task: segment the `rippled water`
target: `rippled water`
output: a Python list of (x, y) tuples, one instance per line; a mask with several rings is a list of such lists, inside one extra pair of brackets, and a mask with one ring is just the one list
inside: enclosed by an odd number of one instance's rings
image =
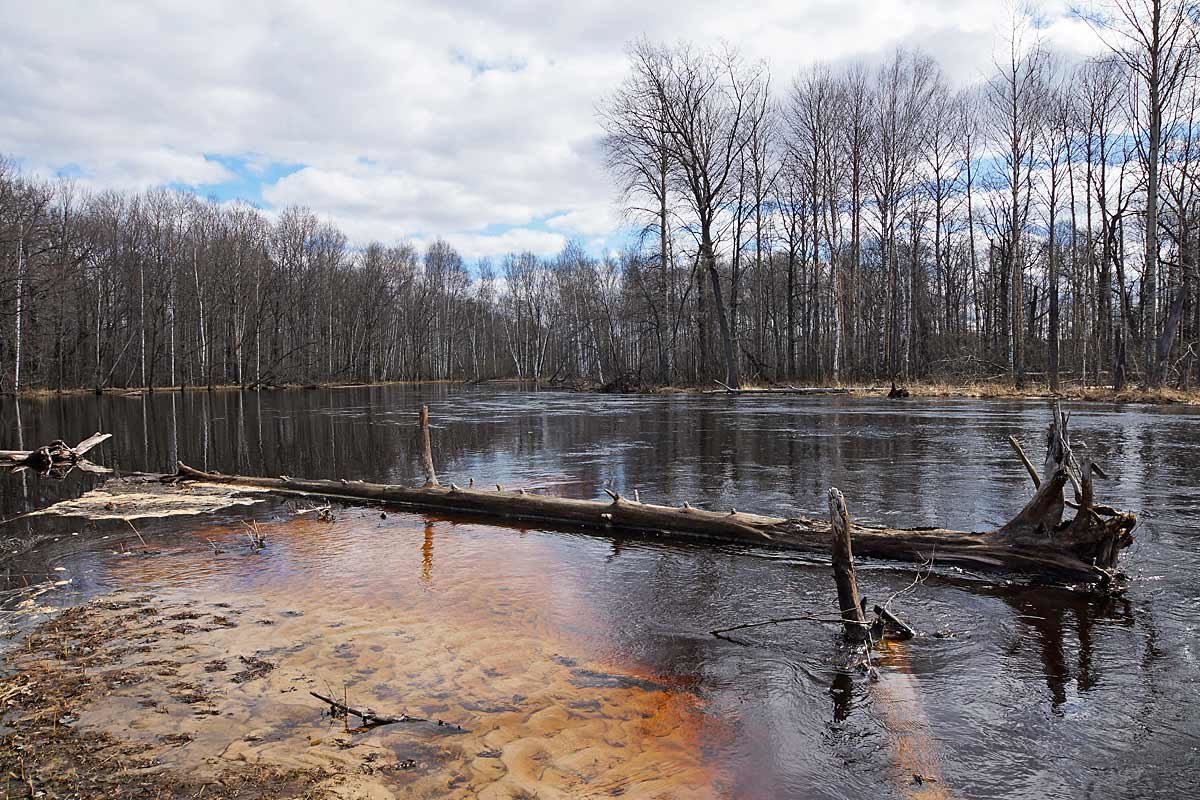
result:
[[(547, 685), (578, 686), (578, 675), (624, 675), (635, 683), (587, 686), (618, 706), (642, 708), (637, 681), (679, 704), (668, 730), (646, 735), (637, 769), (701, 769), (715, 792), (748, 797), (874, 797), (929, 793), (911, 774), (931, 763), (942, 773), (938, 788), (963, 797), (1182, 797), (1200, 793), (1199, 494), (1200, 414), (1183, 409), (1090, 405), (1074, 408), (1072, 441), (1113, 476), (1097, 488), (1104, 501), (1139, 513), (1138, 541), (1122, 562), (1135, 579), (1126, 598), (1104, 601), (940, 571), (893, 604), (917, 630), (954, 634), (922, 637), (883, 660), (879, 684), (844, 668), (850, 659), (834, 629), (800, 622), (745, 631), (740, 645), (710, 637), (713, 628), (772, 617), (829, 613), (834, 597), (827, 565), (769, 551), (622, 540), (345, 509), (331, 527), (291, 516), (294, 504), (265, 504), (253, 512), (270, 531), (268, 552), (250, 557), (234, 547), (214, 556), (205, 540), (236, 541), (243, 510), (210, 520), (138, 523), (159, 557), (121, 557), (131, 534), (114, 523), (81, 529), (77, 522), (12, 517), (85, 490), (91, 483), (6, 476), (1, 483), (5, 536), (55, 536), (7, 565), (9, 586), (67, 574), (75, 597), (131, 586), (151, 586), (176, 601), (233, 594), (277, 610), (290, 598), (337, 609), (368, 641), (381, 618), (441, 615), (501, 651), (509, 634), (530, 672)], [(115, 433), (96, 460), (126, 470), (167, 470), (175, 460), (225, 472), (406, 482), (416, 479), (414, 419), (419, 402), (430, 403), (437, 465), (445, 481), (532, 487), (567, 496), (596, 497), (607, 486), (642, 498), (773, 513), (822, 513), (824, 488), (841, 487), (856, 518), (899, 526), (992, 527), (1015, 513), (1029, 493), (1028, 479), (1005, 443), (1012, 432), (1037, 452), (1049, 411), (1044, 403), (723, 396), (619, 397), (447, 387), (389, 387), (327, 391), (56, 398), (20, 402), (20, 440), (26, 446), (56, 438), (78, 440), (98, 429)], [(859, 582), (870, 597), (885, 598), (911, 583), (908, 567), (864, 562)], [(17, 447), (17, 410), (10, 400), (3, 408), (1, 449)], [(445, 701), (475, 727), (491, 720), (478, 698), (474, 708)], [(445, 672), (460, 692), (486, 693), (486, 683)], [(527, 713), (510, 722), (515, 736), (534, 724)], [(395, 686), (405, 674), (375, 658)], [(680, 773), (679, 787), (694, 787), (697, 773)], [(640, 771), (623, 786), (637, 797)]]

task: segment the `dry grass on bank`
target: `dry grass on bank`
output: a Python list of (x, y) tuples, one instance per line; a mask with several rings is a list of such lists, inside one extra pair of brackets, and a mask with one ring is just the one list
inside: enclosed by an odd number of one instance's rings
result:
[[(936, 381), (905, 384), (913, 398), (1041, 399), (1056, 398), (1075, 401), (1088, 402), (1200, 405), (1200, 389), (1185, 391), (1172, 388), (1146, 390), (1133, 384), (1117, 392), (1106, 386), (1066, 386), (1054, 394), (1045, 383), (1031, 383), (1019, 391), (1008, 382), (990, 381), (955, 382)], [(272, 390), (350, 389), (389, 386), (417, 386), (425, 384), (466, 384), (471, 382), (440, 380), (425, 381), (396, 381), (365, 384), (343, 384), (333, 383), (308, 385), (292, 384), (264, 387), (263, 391)], [(150, 393), (214, 391), (241, 391), (242, 387), (235, 385), (220, 385), (211, 387), (201, 386), (141, 388), (106, 388), (101, 393), (107, 395), (137, 397)], [(719, 385), (685, 385), (643, 386), (623, 393), (664, 395), (691, 394), (719, 390)], [(853, 396), (886, 396), (889, 387), (875, 380), (850, 384), (837, 384), (833, 388), (849, 387)], [(56, 396), (94, 394), (94, 389), (80, 388), (59, 390), (36, 388), (23, 390), (17, 395), (22, 398), (47, 398)], [(787, 388), (829, 388), (803, 384), (775, 384), (747, 381), (740, 386), (743, 392)], [(603, 391), (601, 386), (581, 385), (574, 387), (554, 386), (543, 389), (571, 389), (588, 392)], [(513, 380), (498, 379), (485, 382), (496, 385), (530, 386)]]
[[(1066, 386), (1053, 393), (1045, 383), (1031, 383), (1019, 391), (1011, 383), (995, 381), (969, 381), (965, 382), (925, 382), (904, 384), (912, 398), (962, 398), (1015, 400), (1020, 399), (1059, 399), (1082, 402), (1200, 405), (1200, 390), (1183, 391), (1171, 388), (1149, 390), (1133, 385), (1117, 391), (1105, 386)], [(868, 397), (885, 397), (890, 387), (875, 382), (867, 381), (849, 385), (849, 396)], [(648, 389), (650, 393), (662, 395), (690, 394), (709, 392), (720, 387), (712, 386), (665, 386)], [(840, 388), (844, 385), (820, 387), (800, 383), (777, 385), (753, 383), (744, 383), (740, 391), (752, 393), (757, 390), (792, 388)]]
[(913, 397), (960, 397), (990, 399), (1044, 399), (1057, 398), (1067, 400), (1089, 402), (1168, 404), (1200, 405), (1200, 391), (1183, 391), (1171, 388), (1145, 389), (1135, 386), (1129, 386), (1119, 391), (1103, 386), (1069, 386), (1061, 388), (1057, 393), (1051, 392), (1046, 384), (1031, 384), (1020, 390), (1010, 384), (997, 382), (943, 383), (913, 383), (907, 386)]

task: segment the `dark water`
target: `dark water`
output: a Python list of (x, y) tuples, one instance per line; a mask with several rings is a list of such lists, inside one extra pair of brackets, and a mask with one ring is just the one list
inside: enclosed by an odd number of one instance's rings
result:
[[(652, 500), (774, 513), (822, 513), (824, 489), (841, 487), (856, 517), (899, 526), (993, 527), (1015, 513), (1029, 494), (1028, 480), (1005, 441), (1014, 432), (1037, 452), (1049, 412), (1043, 403), (764, 397), (619, 397), (439, 387), (388, 387), (305, 392), (167, 394), (4, 401), (0, 449), (82, 438), (98, 429), (116, 434), (95, 459), (122, 470), (168, 470), (176, 460), (222, 472), (407, 482), (416, 479), (415, 409), (430, 403), (438, 468), (446, 482), (540, 486), (563, 496), (596, 497), (607, 487)], [(1193, 797), (1200, 793), (1200, 516), (1200, 414), (1183, 409), (1090, 405), (1073, 408), (1073, 443), (1113, 476), (1097, 488), (1103, 501), (1138, 513), (1141, 522), (1122, 564), (1135, 578), (1126, 597), (1109, 601), (939, 571), (894, 606), (920, 631), (953, 631), (952, 638), (921, 637), (906, 648), (905, 668), (950, 795), (969, 797)], [(799, 623), (749, 631), (744, 646), (708, 637), (711, 628), (757, 619), (828, 611), (832, 594), (827, 566), (768, 551), (630, 542), (588, 536), (540, 534), (556, 554), (557, 573), (545, 579), (588, 598), (589, 619), (558, 619), (558, 626), (594, 640), (593, 647), (671, 677), (703, 698), (705, 714), (732, 730), (709, 755), (727, 767), (729, 792), (738, 796), (858, 797), (903, 796), (909, 789), (895, 777), (896, 732), (865, 677), (843, 668), (849, 658), (833, 630)], [(0, 479), (5, 519), (82, 492), (92, 484), (79, 476), (59, 483), (26, 475)], [(54, 575), (53, 564), (104, 559), (85, 537), (45, 544), (7, 567), (10, 586)], [(912, 581), (911, 569), (866, 562), (859, 579), (871, 597), (884, 598)], [(3, 538), (62, 532), (36, 517), (5, 522)], [(153, 525), (143, 533), (168, 537), (188, 522)], [(106, 588), (105, 570), (99, 568), (86, 589)], [(306, 563), (319, 570), (320, 551)]]

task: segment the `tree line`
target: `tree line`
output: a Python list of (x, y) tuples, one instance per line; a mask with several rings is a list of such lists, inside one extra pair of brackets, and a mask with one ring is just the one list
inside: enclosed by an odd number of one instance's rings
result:
[(1200, 205), (1197, 201), (1197, 9), (1187, 0), (1113, 0), (1107, 15), (1088, 18), (1107, 48), (1101, 57), (1073, 64), (1038, 41), (1036, 26), (1013, 22), (984, 81), (959, 89), (924, 52), (900, 49), (878, 63), (816, 64), (777, 87), (765, 62), (748, 62), (731, 48), (631, 43), (627, 79), (597, 105), (607, 163), (636, 236), (624, 251), (595, 258), (574, 242), (552, 259), (521, 252), (468, 265), (447, 242), (352, 245), (341, 230), (302, 207), (270, 215), (246, 203), (221, 203), (171, 189), (85, 194), (69, 181), (23, 175), (14, 162), (0, 159), (0, 381), (2, 389), (304, 384), (398, 380), (515, 378), (540, 384), (587, 381), (619, 387), (645, 384), (1010, 379), (1019, 387), (1029, 381), (1190, 386), (1198, 374)]
[(1057, 389), (1062, 379), (1122, 386), (1135, 375), (1145, 386), (1187, 385), (1195, 378), (1200, 314), (1197, 274), (1197, 5), (1187, 0), (1115, 0), (1102, 11), (1078, 12), (1105, 45), (1103, 56), (1074, 64), (1039, 40), (1036, 19), (1014, 15), (1012, 29), (998, 39), (991, 74), (968, 88), (955, 88), (934, 59), (918, 51), (898, 50), (880, 63), (816, 64), (776, 91), (766, 64), (746, 62), (734, 49), (635, 42), (629, 49), (629, 77), (600, 106), (610, 171), (619, 183), (626, 211), (644, 235), (642, 281), (658, 352), (658, 375), (720, 373), (728, 385), (752, 378), (821, 380), (1009, 377), (1019, 387), (1038, 377)]
[(70, 181), (24, 176), (13, 161), (0, 159), (0, 382), (2, 390), (240, 385), (249, 388), (296, 384), (513, 378), (541, 384), (572, 380), (606, 381), (636, 372), (644, 344), (626, 276), (632, 255), (596, 260), (573, 243), (551, 260), (526, 252), (470, 264), (447, 242), (351, 245), (344, 233), (306, 208), (292, 207), (272, 216), (243, 202), (223, 203), (180, 190), (157, 188), (138, 193), (104, 192), (86, 196)]

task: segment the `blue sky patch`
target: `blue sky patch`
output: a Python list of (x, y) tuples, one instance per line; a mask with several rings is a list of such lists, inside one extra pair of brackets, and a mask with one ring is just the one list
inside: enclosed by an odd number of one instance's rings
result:
[(219, 164), (235, 177), (220, 183), (192, 185), (173, 184), (178, 188), (189, 189), (204, 197), (212, 197), (220, 201), (241, 200), (260, 208), (268, 205), (262, 197), (263, 186), (272, 184), (302, 169), (304, 164), (275, 161), (254, 155), (230, 155), (205, 153), (203, 158), (207, 161)]

